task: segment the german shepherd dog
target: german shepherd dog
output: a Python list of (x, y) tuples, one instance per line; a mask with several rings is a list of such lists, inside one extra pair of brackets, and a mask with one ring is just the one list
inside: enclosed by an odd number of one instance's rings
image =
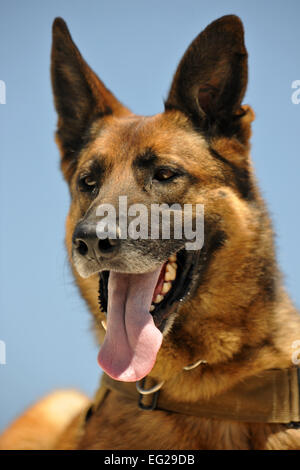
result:
[[(51, 76), (58, 119), (56, 139), (61, 155), (61, 169), (70, 189), (71, 203), (66, 223), (66, 244), (71, 265), (80, 290), (92, 314), (95, 331), (101, 347), (98, 360), (105, 374), (92, 406), (87, 398), (74, 391), (55, 392), (32, 407), (2, 435), (1, 448), (64, 449), (300, 449), (298, 361), (295, 346), (300, 339), (300, 316), (284, 290), (276, 260), (271, 222), (254, 177), (249, 153), (251, 130), (254, 113), (250, 107), (242, 104), (247, 84), (247, 53), (244, 43), (243, 25), (238, 17), (231, 15), (215, 20), (191, 43), (178, 66), (162, 113), (148, 117), (135, 115), (110, 92), (86, 63), (74, 43), (64, 21), (58, 18), (54, 21)], [(186, 250), (184, 239), (146, 239), (120, 236), (120, 221), (116, 218), (116, 238), (109, 231), (106, 238), (99, 236), (97, 206), (104, 204), (117, 207), (120, 196), (127, 196), (128, 206), (138, 204), (150, 210), (153, 204), (204, 205), (204, 243), (200, 250)]]

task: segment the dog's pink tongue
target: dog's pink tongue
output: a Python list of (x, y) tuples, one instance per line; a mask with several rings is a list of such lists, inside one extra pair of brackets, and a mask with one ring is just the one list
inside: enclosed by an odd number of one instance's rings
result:
[(162, 267), (153, 272), (142, 274), (127, 274), (110, 272), (108, 286), (108, 297), (107, 330), (104, 342), (99, 353), (98, 362), (105, 372), (113, 378), (122, 381), (137, 381), (146, 376), (153, 367), (162, 341), (162, 334), (155, 325), (152, 316), (149, 312), (154, 292)]

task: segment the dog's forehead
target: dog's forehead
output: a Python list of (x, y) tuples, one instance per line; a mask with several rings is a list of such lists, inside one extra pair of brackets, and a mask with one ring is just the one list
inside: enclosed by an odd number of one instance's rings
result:
[(175, 163), (177, 161), (184, 165), (185, 159), (189, 166), (196, 153), (206, 152), (207, 148), (207, 144), (205, 140), (201, 135), (194, 132), (188, 120), (180, 113), (163, 113), (152, 116), (141, 116), (131, 115), (125, 118), (117, 118), (111, 115), (104, 120), (96, 121), (91, 130), (91, 136), (84, 153), (84, 161), (90, 158), (94, 158), (98, 156), (105, 159), (109, 165), (124, 163), (125, 164), (132, 163), (135, 159), (147, 154), (152, 153), (161, 158), (171, 160)]

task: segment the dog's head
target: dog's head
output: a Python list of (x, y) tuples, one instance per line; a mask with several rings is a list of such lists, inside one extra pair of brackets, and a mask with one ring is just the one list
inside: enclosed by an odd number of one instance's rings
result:
[[(257, 206), (259, 198), (252, 177), (248, 154), (248, 143), (253, 111), (242, 103), (247, 83), (247, 61), (242, 22), (235, 16), (226, 16), (209, 25), (191, 44), (177, 68), (163, 112), (154, 116), (144, 117), (133, 114), (109, 91), (86, 63), (75, 45), (63, 20), (56, 19), (53, 26), (52, 79), (56, 108), (59, 117), (56, 138), (61, 154), (61, 168), (70, 188), (71, 205), (67, 221), (67, 248), (77, 282), (95, 317), (100, 337), (107, 312), (107, 331), (99, 357), (100, 364), (114, 379), (136, 381), (148, 374), (153, 367), (163, 339), (160, 356), (155, 369), (163, 376), (206, 355), (204, 341), (199, 341), (199, 330), (207, 317), (217, 312), (225, 315), (228, 302), (235, 303), (230, 286), (242, 279), (246, 272), (257, 221), (249, 207)], [(191, 218), (194, 230), (197, 222), (195, 205), (204, 206), (204, 243), (187, 250), (187, 235), (161, 237), (162, 216), (154, 221), (150, 210), (159, 204), (193, 206)], [(115, 224), (98, 224), (108, 215), (115, 217)], [(149, 228), (157, 228), (158, 237), (150, 236)], [(168, 356), (170, 366), (166, 366), (163, 359)], [(149, 236), (140, 236), (145, 227)], [(175, 228), (175, 214), (170, 225)], [(120, 219), (126, 213), (126, 221)], [(242, 243), (244, 254), (240, 253)]]

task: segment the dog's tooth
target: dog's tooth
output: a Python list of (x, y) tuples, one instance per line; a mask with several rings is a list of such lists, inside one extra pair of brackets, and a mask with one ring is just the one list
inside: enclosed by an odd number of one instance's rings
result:
[(166, 281), (171, 281), (175, 280), (176, 276), (176, 271), (172, 264), (168, 263), (166, 267), (165, 278)]
[(107, 328), (107, 324), (106, 320), (102, 320), (101, 323), (103, 327), (105, 330), (106, 332)]
[(176, 265), (177, 267), (176, 263), (170, 262), (168, 262), (166, 266), (166, 271), (168, 271), (173, 272), (171, 271), (175, 270), (175, 266), (172, 265)]
[(165, 294), (170, 291), (170, 290), (172, 286), (171, 282), (164, 282), (163, 287), (161, 293), (164, 294)]
[(159, 303), (163, 300), (164, 296), (159, 294), (160, 295), (157, 295), (154, 301), (154, 303)]
[(150, 312), (154, 311), (155, 307), (152, 303), (149, 310), (150, 310)]

